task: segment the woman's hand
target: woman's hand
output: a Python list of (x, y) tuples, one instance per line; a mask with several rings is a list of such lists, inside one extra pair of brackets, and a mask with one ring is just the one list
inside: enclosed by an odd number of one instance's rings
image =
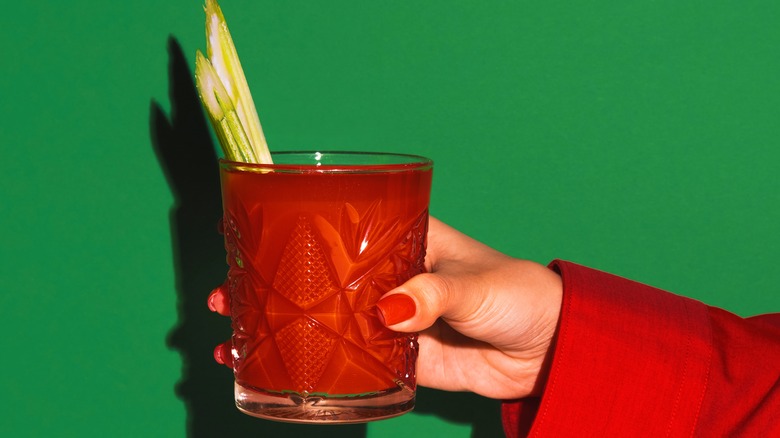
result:
[[(417, 369), (418, 385), (453, 391), (471, 391), (490, 398), (511, 399), (540, 393), (549, 362), (548, 355), (560, 313), (562, 286), (560, 276), (540, 264), (506, 256), (459, 232), (434, 218), (430, 218), (426, 263), (427, 273), (417, 275), (401, 286), (387, 293), (377, 304), (378, 315), (390, 329), (402, 332), (420, 332)], [(229, 316), (229, 305), (226, 287), (222, 286), (213, 290), (208, 299), (208, 308), (222, 315)], [(229, 341), (214, 348), (214, 357), (220, 363), (233, 366)]]
[(420, 349), (417, 366), (418, 384), (444, 390), (474, 392), (490, 398), (512, 399), (540, 393), (548, 363), (547, 358), (560, 314), (562, 287), (560, 276), (542, 265), (509, 257), (482, 244), (431, 217), (429, 229), (426, 262), (427, 273), (415, 276), (403, 285), (389, 292), (377, 304), (380, 315), (390, 329), (405, 332), (420, 331)]

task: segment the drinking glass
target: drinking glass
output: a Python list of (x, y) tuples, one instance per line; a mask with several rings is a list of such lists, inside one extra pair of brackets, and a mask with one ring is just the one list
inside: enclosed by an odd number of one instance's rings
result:
[(416, 380), (417, 335), (394, 332), (381, 325), (375, 305), (380, 296), (423, 271), (433, 162), (425, 157), (399, 154), (340, 152), (283, 152), (273, 154), (274, 164), (252, 164), (220, 160), (220, 166), (231, 317), (233, 331), (232, 346), (236, 406), (246, 414), (287, 422), (348, 423), (363, 422), (397, 416), (414, 408)]

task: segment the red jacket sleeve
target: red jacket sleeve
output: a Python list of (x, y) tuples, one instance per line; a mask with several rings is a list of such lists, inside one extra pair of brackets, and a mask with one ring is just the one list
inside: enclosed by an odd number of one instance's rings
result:
[(549, 266), (562, 275), (564, 288), (562, 310), (549, 374), (542, 397), (504, 402), (502, 406), (504, 428), (507, 436), (562, 437), (644, 436), (651, 437), (703, 436), (780, 437), (780, 314), (771, 314), (744, 319), (722, 310), (636, 282), (564, 261), (555, 261)]

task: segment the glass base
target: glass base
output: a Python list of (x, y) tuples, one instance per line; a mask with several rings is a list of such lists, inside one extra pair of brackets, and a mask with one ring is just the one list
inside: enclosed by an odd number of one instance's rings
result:
[(256, 417), (283, 422), (327, 424), (361, 423), (395, 417), (413, 410), (416, 392), (406, 387), (402, 387), (367, 396), (346, 396), (338, 397), (312, 396), (304, 397), (297, 394), (279, 394), (254, 390), (235, 383), (235, 399), (237, 408), (244, 413)]

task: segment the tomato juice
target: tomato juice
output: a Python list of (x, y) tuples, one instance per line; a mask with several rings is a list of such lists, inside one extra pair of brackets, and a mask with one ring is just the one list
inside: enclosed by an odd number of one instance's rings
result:
[[(380, 296), (424, 270), (429, 197), (432, 174), (432, 162), (415, 156), (392, 156), (397, 162), (364, 165), (358, 162), (375, 160), (374, 154), (350, 154), (345, 160), (359, 164), (296, 164), (252, 165), (222, 161), (220, 165), (233, 337), (233, 365), (237, 387), (244, 391), (305, 401), (311, 398), (367, 400), (378, 406), (382, 396), (407, 392), (406, 411), (413, 402), (415, 384), (416, 336), (387, 330), (377, 317), (375, 304)], [(283, 153), (273, 159), (284, 159)]]

